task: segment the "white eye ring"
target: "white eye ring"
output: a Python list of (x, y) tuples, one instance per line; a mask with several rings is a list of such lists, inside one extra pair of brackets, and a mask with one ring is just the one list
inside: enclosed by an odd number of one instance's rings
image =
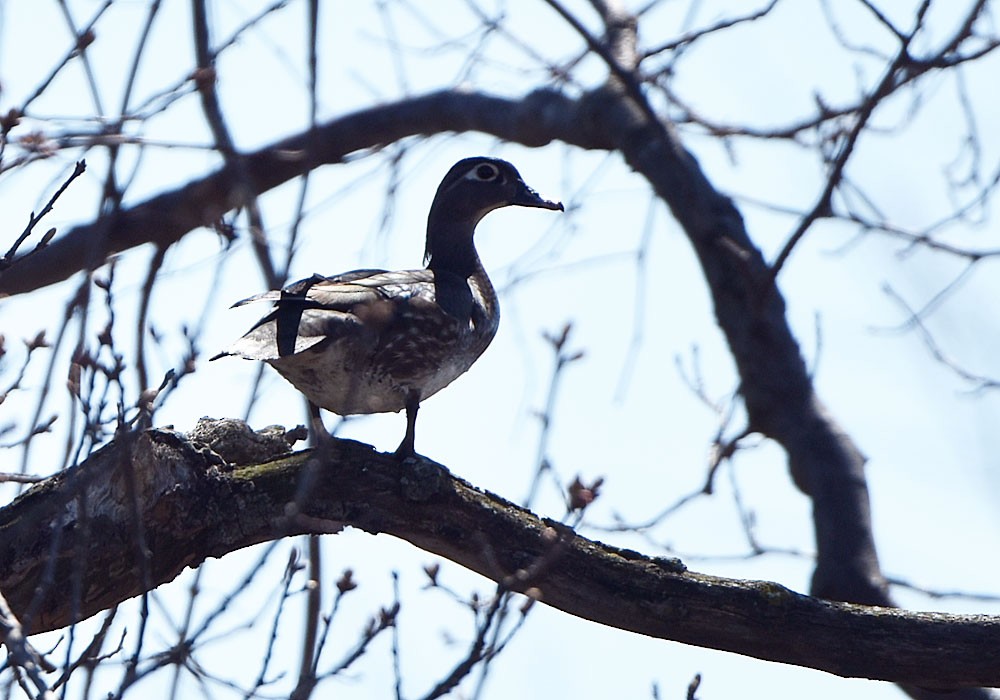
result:
[(483, 182), (497, 180), (499, 177), (499, 170), (495, 165), (488, 163), (481, 163), (468, 172), (466, 177), (469, 179)]

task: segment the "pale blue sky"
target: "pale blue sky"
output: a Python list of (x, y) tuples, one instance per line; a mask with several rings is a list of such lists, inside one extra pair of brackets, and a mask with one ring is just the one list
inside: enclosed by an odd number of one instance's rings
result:
[[(389, 227), (380, 231), (387, 172), (378, 156), (316, 172), (293, 278), (361, 267), (419, 267), (427, 207), (441, 176), (456, 159), (483, 152), (509, 158), (534, 188), (573, 207), (568, 215), (512, 209), (491, 214), (481, 225), (476, 242), (503, 296), (501, 329), (492, 347), (467, 375), (423, 405), (418, 426), (418, 449), (482, 488), (519, 500), (530, 483), (551, 359), (541, 334), (573, 321), (572, 345), (587, 353), (565, 375), (548, 452), (561, 478), (604, 476), (605, 487), (587, 521), (607, 525), (615, 512), (641, 521), (702, 484), (717, 417), (693, 397), (674, 364), (697, 348), (707, 392), (720, 401), (735, 389), (735, 375), (691, 249), (662, 204), (653, 208), (641, 349), (627, 373), (637, 287), (633, 254), (642, 238), (650, 201), (646, 185), (618, 160), (557, 145), (534, 151), (470, 133), (415, 143), (406, 157)], [(904, 320), (901, 310), (882, 289), (887, 283), (919, 307), (961, 269), (938, 252), (899, 256), (900, 243), (830, 223), (814, 227), (779, 278), (790, 318), (824, 401), (868, 457), (876, 539), (885, 572), (931, 588), (998, 592), (997, 395), (975, 394), (931, 358), (915, 336), (883, 332)], [(648, 697), (655, 682), (662, 697), (681, 697), (693, 674), (703, 673), (702, 697), (895, 698), (902, 694), (887, 684), (854, 681), (609, 630), (540, 606), (493, 669), (487, 697)], [(816, 88), (831, 104), (853, 97), (858, 77), (870, 85), (879, 64), (846, 56), (822, 31), (816, 3), (793, 3), (759, 26), (732, 32), (695, 50), (673, 86), (701, 112), (720, 122), (786, 123), (809, 112)], [(366, 2), (349, 11), (323, 5), (321, 120), (400, 95), (445, 87), (461, 75), (470, 88), (517, 96), (546, 80), (528, 56), (500, 37), (488, 44), (488, 61), (467, 76), (462, 73), (463, 44), (451, 46), (404, 11), (393, 15), (409, 61), (400, 76), (385, 49), (386, 27)], [(217, 297), (205, 299), (221, 253), (216, 234), (200, 230), (171, 250), (153, 302), (152, 323), (169, 338), (154, 354), (154, 378), (178, 361), (182, 344), (170, 335), (208, 310), (199, 365), (156, 419), (188, 430), (199, 417), (242, 416), (255, 366), (239, 360), (205, 362), (253, 323), (259, 309), (227, 311), (228, 304), (263, 289), (244, 234), (227, 260)], [(731, 495), (730, 468), (764, 545), (811, 552), (810, 503), (791, 486), (782, 451), (767, 442), (740, 454), (719, 476), (717, 494), (693, 504), (654, 533), (686, 556), (691, 569), (723, 575), (771, 580), (807, 592), (811, 560), (777, 555), (749, 560)], [(328, 578), (351, 566), (362, 585), (344, 611), (338, 648), (346, 648), (366, 617), (391, 600), (390, 570), (399, 571), (404, 605), (400, 624), (407, 697), (421, 693), (460, 657), (473, 629), (467, 615), (438, 592), (422, 592), (421, 566), (435, 558), (398, 541), (351, 531), (322, 539)], [(219, 64), (222, 106), (240, 148), (253, 149), (301, 129), (306, 122), (302, 67), (304, 8), (292, 5), (249, 34)], [(925, 112), (905, 133), (866, 136), (849, 171), (893, 221), (916, 227), (939, 218), (949, 205), (939, 174), (961, 134), (953, 82), (932, 78)], [(685, 127), (681, 134), (717, 186), (737, 197), (752, 237), (772, 259), (796, 221), (756, 205), (761, 201), (801, 210), (813, 204), (822, 174), (813, 157), (786, 145), (730, 143), (731, 151)], [(0, 110), (19, 104), (58, 60), (68, 42), (54, 2), (0, 5)], [(975, 372), (1000, 375), (992, 300), (1000, 294), (988, 260), (929, 322), (947, 351)], [(187, 4), (166, 3), (135, 101), (181, 79), (193, 66)], [(119, 108), (121, 68), (144, 3), (118, 3), (101, 24), (90, 52), (109, 114)], [(153, 148), (140, 163), (128, 199), (133, 202), (211, 170), (217, 159), (200, 148)], [(0, 324), (16, 367), (15, 341), (44, 327), (55, 333), (70, 285), (0, 304)], [(510, 29), (554, 61), (574, 54), (579, 42), (542, 3), (505, 3)], [(43, 166), (0, 178), (0, 200), (11, 215), (8, 239), (72, 161), (68, 151)], [(236, 680), (255, 672), (265, 622), (204, 651), (203, 665)], [(323, 689), (345, 698), (385, 697), (391, 693), (390, 659), (384, 639), (347, 680), (328, 681)], [(141, 133), (151, 140), (198, 146), (209, 142), (196, 100), (189, 96), (168, 115), (150, 120)], [(69, 129), (95, 109), (72, 69), (32, 111), (66, 123), (44, 124), (46, 130)], [(256, 426), (302, 422), (301, 401), (290, 385), (268, 371), (250, 421)], [(64, 229), (93, 217), (104, 157), (94, 150), (86, 178), (67, 193), (46, 223)], [(129, 349), (137, 294), (151, 250), (124, 254), (116, 274), (120, 340)], [(268, 621), (290, 540), (273, 556), (273, 571), (227, 615), (233, 627), (258, 614)], [(206, 563), (201, 580), (207, 602), (225, 594), (258, 553), (256, 549)], [(342, 434), (391, 450), (403, 433), (401, 415), (352, 420)], [(967, 74), (981, 126), (997, 122), (1000, 102), (987, 81), (998, 69), (995, 57)], [(297, 190), (294, 185), (262, 197), (270, 237), (282, 246)], [(192, 573), (158, 591), (152, 640), (168, 639), (163, 614), (179, 618)], [(1000, 612), (999, 605), (930, 599), (900, 590), (899, 602), (922, 609)], [(461, 1), (433, 17), (439, 30), (460, 38), (478, 25)], [(669, 8), (645, 19), (643, 39), (654, 45), (677, 31), (680, 10)], [(951, 231), (954, 242), (981, 247), (997, 245), (995, 224)], [(247, 3), (219, 2), (212, 9), (219, 37), (245, 16)], [(31, 459), (41, 473), (61, 452), (64, 434), (36, 440)], [(441, 577), (458, 590), (489, 593), (488, 582), (447, 564)], [(861, 43), (885, 40), (867, 19), (843, 16), (844, 28)], [(283, 633), (295, 669), (301, 614), (289, 614)], [(660, 554), (638, 537), (584, 531), (600, 539)], [(26, 391), (0, 406), (3, 422), (33, 406)], [(169, 673), (146, 681), (146, 692), (161, 698), (169, 691)], [(535, 505), (545, 516), (563, 515), (551, 489)], [(997, 133), (983, 133), (984, 162), (997, 163)], [(706, 2), (698, 24), (726, 15), (723, 4)], [(603, 71), (592, 61), (576, 76), (589, 88)], [(875, 122), (896, 125), (906, 104), (900, 101)], [(73, 2), (79, 21), (97, 5)], [(24, 27), (52, 27), (44, 41)], [(442, 641), (444, 631), (460, 640), (457, 648)], [(18, 468), (2, 453), (0, 471)], [(65, 410), (65, 398), (57, 395), (52, 410)]]

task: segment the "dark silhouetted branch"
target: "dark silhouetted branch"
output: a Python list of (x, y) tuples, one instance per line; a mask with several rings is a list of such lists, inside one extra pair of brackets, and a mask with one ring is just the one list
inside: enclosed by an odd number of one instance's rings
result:
[[(145, 577), (153, 586), (171, 580), (185, 568), (249, 545), (296, 534), (337, 532), (345, 523), (372, 533), (389, 533), (501, 583), (507, 590), (531, 590), (542, 602), (578, 617), (645, 635), (818, 669), (844, 676), (882, 679), (928, 687), (1000, 686), (1000, 669), (983, 650), (1000, 647), (1000, 619), (984, 616), (917, 613), (831, 602), (799, 594), (773, 583), (727, 579), (690, 572), (676, 559), (653, 558), (593, 541), (472, 486), (430, 461), (405, 465), (360, 443), (334, 439), (328, 450), (282, 454), (288, 446), (279, 432), (254, 436), (240, 421), (204, 421), (190, 435), (155, 429), (110, 443), (79, 467), (34, 487), (0, 512), (0, 585), (15, 612), (38, 605), (27, 629), (36, 632), (70, 624), (72, 575), (82, 576), (80, 614), (87, 617), (143, 592)], [(149, 554), (140, 561), (135, 547), (133, 511), (137, 506)], [(56, 574), (38, 598), (36, 588), (53, 552)], [(74, 528), (86, 503), (89, 538)], [(238, 467), (226, 460), (264, 459)]]

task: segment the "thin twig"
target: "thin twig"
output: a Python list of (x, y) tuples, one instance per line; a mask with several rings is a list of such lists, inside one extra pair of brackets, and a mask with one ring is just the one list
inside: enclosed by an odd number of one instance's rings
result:
[[(0, 272), (15, 262), (13, 259), (18, 249), (29, 236), (42, 218), (52, 210), (56, 201), (74, 180), (86, 171), (86, 160), (78, 160), (73, 171), (62, 184), (49, 200), (42, 210), (36, 214), (33, 212), (24, 230), (0, 261)], [(42, 248), (55, 233), (55, 229), (51, 229), (34, 249), (36, 251)]]
[(552, 471), (548, 453), (548, 446), (560, 381), (567, 366), (583, 357), (583, 351), (568, 352), (567, 346), (572, 324), (567, 322), (559, 334), (544, 334), (552, 349), (555, 359), (544, 408), (538, 415), (543, 427), (540, 433), (536, 461), (536, 467), (529, 490), (524, 502), (525, 507), (530, 508), (537, 494), (541, 479), (544, 474)]
[(37, 693), (37, 697), (46, 700), (54, 700), (55, 696), (41, 674), (42, 670), (51, 671), (55, 670), (38, 651), (33, 648), (26, 638), (20, 623), (9, 607), (5, 598), (0, 592), (0, 640), (7, 648), (12, 665), (24, 671), (35, 687)]

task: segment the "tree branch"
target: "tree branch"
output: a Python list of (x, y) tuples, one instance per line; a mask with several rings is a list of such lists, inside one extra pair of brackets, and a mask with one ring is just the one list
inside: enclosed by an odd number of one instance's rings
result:
[(872, 536), (869, 499), (864, 472), (865, 457), (828, 412), (818, 397), (785, 314), (785, 302), (769, 268), (749, 234), (733, 201), (715, 189), (692, 154), (684, 147), (669, 124), (650, 123), (647, 114), (612, 85), (589, 94), (592, 128), (613, 138), (613, 147), (620, 151), (629, 165), (646, 178), (681, 226), (696, 252), (712, 296), (716, 319), (727, 340), (741, 379), (740, 391), (748, 413), (750, 429), (777, 441), (787, 452), (793, 482), (813, 500), (818, 558), (811, 593), (825, 598), (869, 604), (891, 605)]
[[(536, 588), (544, 603), (584, 619), (650, 636), (823, 670), (843, 676), (873, 678), (933, 687), (1000, 685), (1000, 669), (983, 650), (1000, 647), (1000, 619), (984, 616), (915, 613), (830, 602), (801, 595), (773, 583), (727, 579), (690, 572), (677, 560), (648, 557), (590, 540), (458, 479), (428, 460), (410, 467), (357, 442), (335, 440), (324, 452), (306, 451), (273, 458), (288, 448), (284, 434), (252, 434), (241, 421), (202, 421), (190, 436), (158, 428), (111, 442), (79, 467), (38, 484), (0, 512), (0, 585), (14, 611), (38, 610), (25, 627), (34, 633), (70, 624), (69, 590), (75, 576), (82, 577), (80, 613), (85, 618), (142, 592), (143, 568), (134, 545), (133, 495), (138, 501), (153, 585), (171, 580), (187, 567), (252, 544), (297, 534), (334, 532), (348, 524), (371, 533), (389, 533), (514, 589)], [(51, 588), (36, 592), (42, 572), (52, 563), (56, 567)], [(88, 528), (78, 528), (82, 508), (87, 509)], [(135, 493), (128, 487), (124, 469), (133, 472)], [(274, 460), (235, 467), (229, 461)]]
[(86, 268), (87, 260), (100, 265), (111, 255), (149, 242), (166, 248), (194, 229), (215, 223), (227, 212), (246, 204), (248, 199), (274, 188), (321, 165), (339, 163), (352, 153), (381, 146), (410, 136), (476, 130), (530, 146), (540, 146), (562, 137), (583, 148), (608, 148), (611, 143), (584, 122), (576, 123), (579, 103), (555, 91), (540, 90), (516, 100), (454, 90), (448, 90), (359, 111), (282, 140), (240, 158), (240, 173), (229, 165), (190, 183), (88, 224), (77, 226), (32, 255), (15, 257), (8, 268), (0, 272), (0, 296), (21, 294), (59, 282)]

